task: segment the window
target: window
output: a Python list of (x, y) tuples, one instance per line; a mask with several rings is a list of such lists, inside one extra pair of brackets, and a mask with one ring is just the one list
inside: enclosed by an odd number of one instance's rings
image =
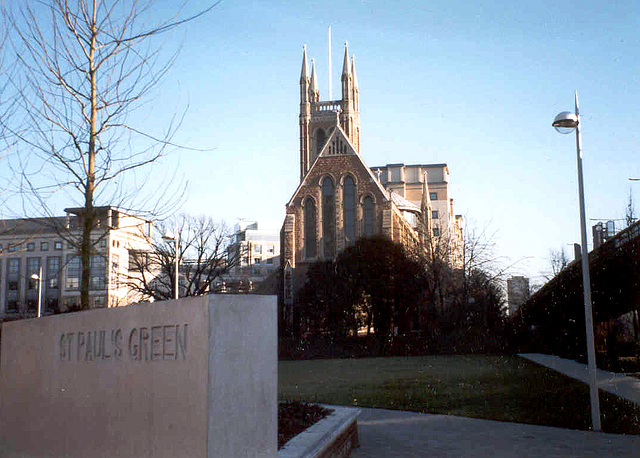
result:
[(437, 210), (433, 210), (431, 213), (432, 218), (435, 219), (439, 219), (439, 212)]
[(343, 191), (343, 208), (344, 228), (345, 242), (347, 245), (352, 244), (355, 240), (355, 182), (351, 176), (347, 176), (344, 180)]
[(100, 255), (92, 255), (90, 265), (90, 289), (106, 289), (106, 278), (107, 260), (104, 256)]
[(46, 282), (44, 300), (44, 307), (45, 313), (53, 313), (59, 309), (59, 288), (60, 266), (60, 257), (47, 257)]
[(111, 258), (111, 274), (110, 283), (112, 288), (118, 288), (119, 286), (119, 256), (114, 254)]
[(68, 290), (75, 290), (79, 289), (81, 270), (81, 260), (79, 256), (69, 254), (67, 257), (66, 278), (66, 282), (65, 287)]
[[(130, 271), (141, 272), (146, 269), (149, 270), (149, 252), (141, 250), (136, 250), (128, 249), (128, 270)], [(117, 258), (117, 255), (112, 255)]]
[(430, 192), (429, 195), (430, 196), (430, 200), (436, 200), (438, 199), (438, 195), (437, 192)]
[(36, 313), (38, 300), (39, 286), (40, 281), (39, 277), (40, 271), (40, 258), (27, 258), (27, 266), (26, 277), (27, 281), (26, 304), (27, 312)]
[(322, 226), (323, 232), (324, 250), (323, 254), (325, 258), (332, 258), (335, 253), (335, 189), (333, 180), (329, 177), (326, 177), (323, 182), (322, 187)]
[(253, 251), (254, 253), (261, 254), (262, 252), (262, 246), (260, 245), (254, 245)]
[(47, 242), (41, 242), (40, 246), (40, 250), (43, 251), (48, 251), (49, 249), (49, 243)]
[(15, 252), (17, 252), (21, 250), (21, 245), (19, 244), (9, 244), (8, 246), (8, 250), (10, 253)]
[(57, 241), (55, 242), (54, 243), (54, 249), (57, 250), (62, 250), (62, 242), (58, 241)]
[(31, 252), (35, 251), (35, 244), (34, 242), (30, 242), (28, 243), (27, 244), (27, 251)]
[(439, 228), (433, 228), (433, 235), (436, 237), (440, 235), (440, 233)]
[(80, 302), (80, 297), (78, 296), (74, 296), (76, 297), (70, 297), (64, 298), (64, 303), (65, 307), (75, 307), (79, 306)]
[(27, 269), (26, 276), (28, 283), (27, 290), (36, 290), (38, 285), (38, 280), (31, 277), (35, 276), (37, 277), (39, 276), (40, 262), (40, 258), (27, 258)]
[(366, 196), (363, 201), (364, 225), (364, 236), (372, 236), (374, 233), (374, 204), (372, 196)]
[(4, 252), (3, 251), (3, 246), (4, 245), (0, 244), (0, 253)]
[(99, 243), (100, 248), (106, 248), (107, 246), (107, 242), (106, 238), (102, 238)]
[(269, 254), (274, 254), (274, 247), (272, 246), (267, 246), (266, 249), (266, 253)]
[(266, 264), (269, 265), (273, 265), (273, 258), (269, 258), (266, 260)]
[(402, 169), (400, 166), (390, 167), (391, 176), (390, 181), (393, 182), (399, 182), (403, 181), (402, 178)]
[(254, 258), (254, 264), (259, 265), (257, 264), (261, 264), (261, 258)]
[(74, 244), (71, 242), (67, 242), (67, 249), (74, 249)]
[(100, 296), (95, 296), (93, 299), (94, 306), (98, 308), (104, 308), (106, 305), (106, 297), (102, 295), (98, 295)]
[(304, 207), (304, 247), (305, 259), (316, 258), (316, 242), (317, 244), (316, 235), (316, 208), (314, 200), (310, 197), (305, 200)]
[(7, 312), (19, 312), (20, 283), (20, 259), (9, 259), (7, 265), (7, 285), (6, 306)]

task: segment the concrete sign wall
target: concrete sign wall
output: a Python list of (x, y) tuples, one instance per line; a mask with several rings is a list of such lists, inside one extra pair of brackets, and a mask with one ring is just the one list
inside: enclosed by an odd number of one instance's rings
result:
[(211, 295), (203, 297), (54, 316), (3, 324), (0, 376), (0, 456), (7, 457), (252, 457), (277, 455), (277, 323), (276, 298), (272, 296)]

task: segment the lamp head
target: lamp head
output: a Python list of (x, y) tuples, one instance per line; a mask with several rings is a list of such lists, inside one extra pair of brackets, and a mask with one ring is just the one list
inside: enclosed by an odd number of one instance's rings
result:
[(571, 112), (566, 111), (558, 114), (553, 121), (552, 125), (559, 133), (566, 134), (571, 132), (577, 127), (579, 123), (579, 119), (576, 114)]

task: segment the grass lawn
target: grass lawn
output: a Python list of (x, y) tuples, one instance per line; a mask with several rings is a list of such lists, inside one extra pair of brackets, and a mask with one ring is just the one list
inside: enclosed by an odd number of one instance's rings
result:
[[(584, 384), (516, 356), (428, 356), (408, 358), (380, 358), (289, 361), (279, 361), (279, 400), (317, 402), (349, 406), (370, 407), (462, 416), (588, 430), (591, 423), (588, 386)], [(640, 406), (600, 391), (603, 431), (613, 433), (640, 434)]]

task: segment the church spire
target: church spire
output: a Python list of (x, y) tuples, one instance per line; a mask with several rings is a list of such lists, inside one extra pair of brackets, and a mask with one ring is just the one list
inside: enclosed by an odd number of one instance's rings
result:
[(315, 59), (311, 59), (312, 65), (311, 77), (310, 82), (310, 102), (319, 102), (319, 93), (316, 74), (315, 65)]
[[(349, 101), (352, 100), (352, 77), (350, 61), (349, 62), (348, 45), (345, 41), (345, 49), (343, 65), (342, 73), (341, 77), (342, 83), (342, 100), (349, 105)], [(351, 107), (349, 106), (348, 108), (346, 107), (349, 111)]]
[(309, 126), (311, 119), (311, 95), (310, 80), (308, 70), (306, 44), (303, 48), (303, 57), (300, 81), (300, 115), (299, 119), (300, 125), (300, 168), (301, 180), (305, 175), (309, 168), (310, 148), (310, 135)]
[(351, 62), (352, 85), (352, 89), (353, 93), (352, 98), (355, 112), (359, 112), (359, 90), (355, 64), (355, 55), (352, 55)]
[(348, 48), (348, 44), (349, 43), (345, 42), (345, 49), (343, 65), (342, 74), (342, 79), (343, 81), (351, 76), (351, 70), (349, 60)]
[(303, 45), (303, 58), (301, 74), (300, 81), (301, 84), (309, 81), (308, 71), (307, 54), (306, 49), (306, 45)]
[(357, 78), (355, 64), (355, 54), (353, 54), (351, 60), (351, 71), (353, 84), (354, 88), (357, 88), (358, 87), (358, 83)]

